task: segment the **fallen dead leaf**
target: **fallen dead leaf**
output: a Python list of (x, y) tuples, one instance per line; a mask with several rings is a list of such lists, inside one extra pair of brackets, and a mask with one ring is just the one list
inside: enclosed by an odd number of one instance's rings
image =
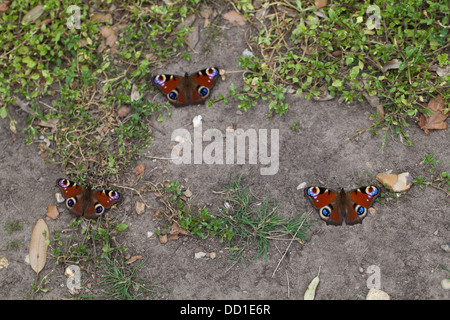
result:
[(24, 16), (22, 21), (27, 22), (33, 22), (37, 20), (43, 13), (44, 11), (43, 6), (41, 3), (33, 8)]
[(447, 125), (445, 121), (449, 115), (444, 114), (445, 105), (444, 100), (440, 94), (435, 98), (431, 98), (428, 105), (428, 109), (433, 113), (429, 116), (423, 115), (420, 116), (418, 124), (421, 129), (424, 130), (425, 135), (428, 135), (430, 129), (446, 129)]
[(117, 112), (119, 117), (123, 118), (124, 117), (128, 115), (130, 111), (130, 108), (128, 106), (122, 105), (118, 110)]
[(168, 238), (167, 234), (160, 236), (159, 239), (160, 243), (163, 244), (167, 243), (168, 239)]
[(144, 203), (140, 201), (136, 201), (136, 205), (135, 210), (138, 215), (140, 215), (144, 213), (145, 212), (145, 208), (146, 208)]
[(106, 26), (102, 26), (100, 29), (100, 31), (103, 37), (105, 38), (106, 44), (108, 46), (111, 48), (111, 53), (113, 53), (117, 50), (117, 46), (116, 42), (118, 39), (117, 35), (115, 33), (114, 29)]
[(242, 26), (246, 24), (246, 22), (244, 16), (237, 12), (233, 10), (228, 12), (223, 15), (223, 18), (229, 22), (233, 25), (238, 26)]
[(134, 173), (138, 176), (142, 176), (144, 174), (146, 166), (144, 163), (142, 163), (138, 165), (133, 169), (133, 173)]
[(326, 6), (328, 1), (329, 0), (316, 0), (314, 1), (316, 9), (319, 9)]
[(188, 235), (189, 233), (189, 231), (182, 228), (177, 224), (179, 223), (174, 222), (172, 225), (171, 231), (169, 232), (173, 235), (174, 234), (179, 235), (177, 234)]
[(393, 59), (393, 60), (388, 61), (381, 69), (384, 74), (387, 70), (398, 69), (401, 64), (401, 61), (397, 59)]
[(0, 3), (0, 12), (5, 12), (9, 10), (9, 8), (6, 3)]
[(135, 101), (140, 99), (141, 95), (136, 85), (134, 83), (132, 86), (130, 97), (131, 102)]
[(56, 131), (59, 120), (58, 118), (53, 118), (51, 119), (46, 121), (42, 121), (42, 119), (38, 124), (39, 126), (44, 127), (51, 128), (51, 131), (54, 132)]
[(46, 214), (49, 219), (53, 219), (54, 220), (58, 218), (59, 214), (59, 212), (56, 206), (57, 205), (49, 205)]
[(49, 240), (49, 230), (47, 225), (43, 219), (39, 219), (36, 224), (33, 230), (30, 241), (29, 252), (29, 256), (30, 264), (33, 270), (38, 274), (44, 267), (46, 263), (48, 245), (47, 244), (47, 240)]
[(126, 264), (130, 264), (138, 260), (142, 259), (142, 256), (138, 255), (139, 256), (134, 256), (129, 259), (126, 261), (125, 262)]

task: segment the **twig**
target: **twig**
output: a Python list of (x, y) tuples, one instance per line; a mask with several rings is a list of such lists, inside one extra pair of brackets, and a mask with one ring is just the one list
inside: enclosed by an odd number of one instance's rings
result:
[(273, 278), (279, 267), (281, 263), (288, 251), (290, 247), (298, 232), (303, 225), (306, 220), (306, 218), (305, 216), (303, 220), (297, 229), (295, 234), (294, 235), (291, 240), (279, 261), (272, 275), (272, 279)]

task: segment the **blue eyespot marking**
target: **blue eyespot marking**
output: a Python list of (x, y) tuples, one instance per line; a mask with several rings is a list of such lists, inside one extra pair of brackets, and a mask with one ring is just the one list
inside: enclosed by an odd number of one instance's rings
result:
[(322, 210), (322, 214), (327, 217), (330, 216), (331, 213), (330, 210), (326, 209), (328, 208), (323, 208)]
[(75, 205), (75, 201), (72, 199), (68, 199), (67, 202), (67, 206), (69, 207), (73, 207)]
[(365, 208), (360, 206), (359, 207), (357, 210), (357, 214), (360, 215), (364, 214), (365, 212)]
[(161, 85), (165, 83), (166, 79), (165, 75), (158, 75), (154, 77), (154, 83), (161, 86)]
[(206, 96), (208, 94), (209, 90), (207, 88), (203, 87), (199, 90), (199, 94), (202, 96)]
[(175, 100), (176, 100), (178, 95), (177, 94), (175, 91), (173, 91), (169, 93), (168, 96), (170, 99)]
[(219, 71), (215, 68), (209, 68), (205, 70), (207, 71), (206, 72), (209, 77), (214, 77), (218, 75), (219, 73)]
[(366, 193), (372, 196), (372, 197), (378, 194), (379, 192), (377, 187), (371, 186), (366, 188)]
[(103, 211), (103, 207), (102, 206), (98, 206), (95, 208), (96, 212), (97, 213), (101, 213)]

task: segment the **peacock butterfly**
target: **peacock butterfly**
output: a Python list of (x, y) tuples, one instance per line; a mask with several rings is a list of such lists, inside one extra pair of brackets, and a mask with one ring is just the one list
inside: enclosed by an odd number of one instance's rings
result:
[(175, 107), (179, 107), (194, 104), (201, 104), (207, 99), (214, 84), (219, 75), (219, 68), (211, 67), (189, 75), (186, 73), (184, 77), (175, 75), (164, 74), (160, 74), (152, 77), (152, 84), (162, 92)]
[(305, 188), (304, 192), (306, 197), (309, 199), (315, 208), (319, 209), (320, 218), (328, 224), (335, 225), (341, 225), (344, 220), (347, 225), (360, 224), (367, 214), (367, 210), (372, 204), (374, 199), (378, 196), (380, 192), (379, 188), (372, 186), (365, 186), (346, 192), (343, 189), (339, 192), (322, 187), (313, 186)]
[(66, 179), (57, 179), (56, 184), (62, 192), (64, 198), (66, 199), (65, 203), (69, 212), (79, 217), (81, 216), (92, 219), (97, 217), (103, 214), (105, 210), (109, 208), (120, 199), (120, 195), (118, 192), (111, 190), (93, 190), (89, 187), (85, 188), (80, 187), (77, 183)]

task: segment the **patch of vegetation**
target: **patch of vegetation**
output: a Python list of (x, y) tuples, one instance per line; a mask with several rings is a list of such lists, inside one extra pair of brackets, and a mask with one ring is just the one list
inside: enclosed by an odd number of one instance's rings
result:
[(97, 221), (82, 219), (76, 220), (75, 218), (70, 225), (71, 229), (67, 230), (72, 234), (64, 236), (59, 232), (54, 232), (54, 238), (49, 245), (49, 249), (56, 260), (55, 264), (65, 263), (76, 264), (82, 267), (84, 262), (93, 262), (98, 263), (99, 259), (103, 259), (110, 258), (114, 253), (123, 254), (128, 247), (118, 244), (115, 238), (116, 234), (126, 230), (128, 226), (113, 220), (99, 218)]
[[(429, 69), (433, 65), (442, 67), (448, 64), (449, 5), (448, 1), (433, 1), (411, 0), (401, 2), (376, 0), (368, 2), (346, 0), (332, 3), (318, 11), (312, 2), (267, 1), (257, 8), (253, 8), (248, 1), (237, 1), (257, 31), (247, 39), (253, 49), (254, 56), (240, 57), (239, 64), (246, 71), (244, 75), (245, 85), (242, 92), (230, 87), (230, 93), (239, 103), (239, 108), (246, 110), (261, 101), (268, 105), (268, 117), (286, 112), (290, 106), (284, 101), (287, 93), (305, 94), (306, 98), (336, 97), (345, 102), (362, 101), (364, 95), (378, 98), (385, 115), (377, 118), (379, 112), (371, 114), (375, 121), (372, 132), (376, 134), (375, 128), (385, 126), (387, 130), (383, 142), (383, 147), (386, 142), (387, 132), (391, 129), (408, 144), (412, 144), (405, 129), (408, 125), (407, 119), (417, 119), (421, 113), (428, 113), (425, 102), (441, 93), (445, 102), (450, 98), (449, 82), (450, 76), (441, 77)], [(379, 26), (373, 23), (379, 21)]]
[(423, 188), (425, 186), (430, 186), (444, 192), (450, 197), (450, 172), (446, 171), (439, 170), (435, 167), (442, 161), (434, 159), (435, 154), (425, 154), (424, 164), (427, 165), (429, 173), (430, 173), (428, 177), (424, 177), (424, 175), (421, 175), (417, 178), (413, 180), (414, 183), (419, 185), (420, 188)]
[[(153, 117), (161, 122), (164, 114), (170, 114), (169, 108), (145, 99), (142, 93), (150, 91), (148, 77), (152, 68), (181, 54), (188, 58), (183, 40), (191, 28), (180, 24), (193, 11), (196, 0), (170, 5), (148, 1), (98, 2), (93, 6), (80, 0), (43, 0), (19, 1), (10, 2), (0, 16), (0, 117), (10, 117), (11, 130), (15, 131), (16, 120), (11, 116), (10, 105), (16, 105), (27, 113), (27, 143), (34, 141), (39, 135), (49, 145), (41, 144), (42, 155), (63, 165), (67, 175), (79, 182), (85, 181), (88, 171), (91, 176), (103, 177), (120, 172), (151, 140), (151, 129), (148, 121)], [(108, 29), (110, 22), (99, 22), (100, 18), (93, 19), (92, 8), (96, 8), (94, 13), (110, 12), (116, 29)], [(117, 37), (117, 42), (105, 43), (107, 30)], [(80, 24), (70, 29), (67, 24), (75, 14)], [(130, 94), (133, 90), (140, 96), (132, 99)], [(116, 10), (110, 10), (111, 5), (115, 6)], [(76, 10), (68, 10), (71, 6)]]
[(116, 259), (110, 259), (108, 258), (104, 264), (105, 272), (102, 276), (103, 280), (101, 285), (109, 287), (102, 292), (111, 298), (123, 300), (130, 300), (139, 299), (146, 296), (153, 300), (152, 293), (161, 292), (155, 289), (156, 285), (154, 284), (149, 288), (142, 284), (141, 281), (144, 277), (139, 277), (137, 274), (139, 269), (148, 259), (148, 257), (133, 267), (125, 264), (123, 260), (119, 261)]
[(257, 251), (256, 258), (268, 256), (271, 239), (283, 240), (289, 240), (293, 239), (299, 242), (306, 241), (308, 236), (307, 232), (310, 230), (311, 222), (307, 220), (304, 214), (299, 214), (288, 220), (278, 215), (278, 206), (275, 201), (269, 198), (259, 199), (252, 194), (249, 187), (241, 185), (241, 176), (236, 180), (230, 176), (224, 190), (225, 198), (223, 203), (220, 207), (220, 215), (213, 215), (205, 208), (198, 209), (198, 214), (193, 214), (191, 209), (186, 206), (182, 196), (179, 182), (169, 182), (166, 187), (167, 198), (171, 200), (178, 212), (179, 223), (182, 228), (203, 239), (209, 236), (218, 236), (220, 241), (227, 240), (233, 261), (244, 259), (244, 253), (250, 246)]

